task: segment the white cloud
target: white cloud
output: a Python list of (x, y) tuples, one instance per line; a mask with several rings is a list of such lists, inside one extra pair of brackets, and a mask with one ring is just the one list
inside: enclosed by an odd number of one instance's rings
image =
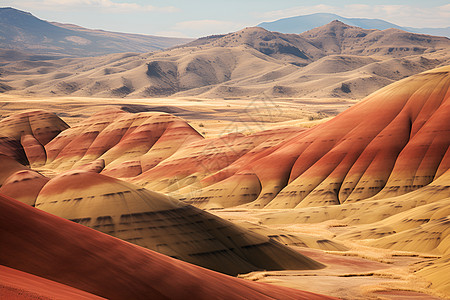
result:
[(125, 13), (142, 11), (147, 12), (175, 12), (180, 10), (176, 7), (170, 6), (161, 7), (149, 5), (141, 5), (137, 3), (120, 2), (109, 0), (41, 0), (39, 1), (21, 1), (19, 5), (13, 5), (17, 7), (25, 7), (28, 9), (44, 9), (56, 11), (63, 11), (69, 9), (85, 9), (87, 8), (105, 10), (115, 12), (123, 12)]
[(258, 14), (260, 21), (271, 21), (283, 18), (316, 13), (334, 13), (346, 17), (353, 18), (357, 17), (368, 18), (376, 18), (385, 20), (402, 26), (421, 27), (443, 27), (450, 26), (450, 4), (445, 5), (438, 7), (431, 7), (425, 8), (408, 5), (379, 5), (353, 4), (341, 6), (334, 6), (322, 5), (300, 6), (282, 10), (276, 10)]

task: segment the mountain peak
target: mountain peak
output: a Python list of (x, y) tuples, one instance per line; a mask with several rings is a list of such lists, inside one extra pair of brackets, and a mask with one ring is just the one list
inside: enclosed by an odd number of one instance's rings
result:
[(0, 7), (0, 14), (9, 14), (13, 13), (16, 14), (20, 14), (24, 15), (33, 16), (30, 12), (23, 11), (16, 9), (12, 7)]
[(316, 28), (319, 28), (353, 28), (364, 29), (362, 28), (357, 26), (353, 26), (336, 19), (330, 22), (329, 23), (319, 27)]
[(332, 21), (327, 25), (335, 25), (346, 26), (350, 26), (341, 21), (337, 19), (336, 19)]
[(264, 28), (255, 26), (250, 26), (252, 27), (246, 27), (240, 31), (253, 31), (266, 32), (270, 32)]
[(16, 9), (12, 7), (0, 7), (0, 11), (5, 11), (10, 10), (24, 13), (28, 13), (27, 12)]
[(300, 34), (300, 36), (307, 37), (314, 37), (318, 36), (325, 37), (329, 37), (331, 36), (335, 38), (340, 37), (348, 36), (349, 37), (362, 37), (372, 32), (377, 31), (376, 29), (364, 29), (356, 26), (352, 26), (338, 20), (334, 20), (329, 23), (319, 27), (310, 30)]
[(245, 35), (264, 34), (272, 34), (272, 32), (261, 27), (253, 26), (255, 27), (246, 27), (238, 31), (230, 33), (224, 36), (226, 36), (240, 34), (240, 35), (244, 34)]

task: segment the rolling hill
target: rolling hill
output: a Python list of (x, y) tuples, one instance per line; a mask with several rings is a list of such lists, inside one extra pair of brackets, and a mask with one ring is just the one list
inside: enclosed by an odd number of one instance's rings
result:
[[(233, 275), (256, 270), (245, 277), (258, 281), (271, 276), (277, 276), (276, 283), (296, 277), (323, 292), (339, 278), (391, 278), (391, 283), (405, 277), (405, 285), (397, 285), (392, 291), (430, 293), (449, 296), (450, 282), (445, 275), (449, 267), (449, 162), (450, 66), (443, 66), (400, 80), (377, 91), (336, 117), (310, 128), (296, 126), (275, 128), (250, 134), (234, 133), (206, 139), (180, 117), (158, 112), (128, 112), (117, 108), (101, 111), (70, 127), (55, 115), (44, 111), (21, 112), (0, 120), (0, 192), (8, 195), (1, 198), (2, 220), (0, 264), (105, 297), (113, 293), (131, 293), (126, 287), (136, 278), (128, 274), (115, 277), (115, 291), (105, 290), (105, 273), (88, 272), (90, 277), (83, 276), (88, 265), (74, 262), (76, 272), (61, 272), (48, 261), (64, 267), (72, 253), (88, 253), (101, 270), (104, 262), (95, 251), (113, 243), (115, 251), (104, 258), (110, 263), (116, 255), (134, 260), (134, 249), (149, 259), (156, 254), (140, 247), (156, 250), (169, 256)], [(397, 262), (390, 271), (362, 272), (359, 264), (343, 274), (334, 269), (337, 261), (349, 265), (342, 256), (355, 256), (355, 248), (357, 255), (382, 263)], [(331, 254), (316, 251), (338, 252), (341, 256), (316, 261), (281, 243), (305, 247), (318, 258)], [(116, 259), (115, 272), (122, 272), (125, 264), (135, 266), (135, 261)], [(146, 280), (155, 269), (148, 267), (138, 277)], [(226, 221), (221, 216), (238, 216), (240, 220)], [(147, 287), (138, 283), (136, 293), (141, 294)], [(80, 225), (76, 231), (84, 236), (76, 238), (72, 227)], [(372, 286), (372, 294), (387, 286)], [(306, 280), (322, 275), (320, 283)], [(37, 243), (43, 239), (51, 242), (44, 245)], [(70, 224), (54, 215), (70, 219)], [(70, 238), (62, 234), (67, 228)], [(46, 251), (35, 251), (35, 246)]]
[[(155, 113), (132, 114), (115, 109), (95, 115), (76, 127), (64, 130), (66, 124), (54, 115), (40, 111), (23, 112), (0, 121), (1, 150), (0, 161), (4, 167), (0, 175), (0, 192), (45, 211), (98, 230), (121, 239), (161, 253), (211, 269), (233, 275), (259, 270), (304, 269), (320, 269), (324, 266), (268, 238), (240, 228), (230, 223), (170, 197), (150, 191), (99, 173), (107, 165), (110, 172), (118, 177), (139, 174), (143, 168), (136, 169), (129, 162), (129, 158), (135, 157), (138, 153), (145, 154), (146, 165), (144, 169), (150, 168), (171, 155), (184, 145), (202, 138), (198, 133), (182, 120), (167, 114)], [(42, 167), (48, 161), (52, 170), (71, 169), (63, 174), (46, 176), (27, 168), (18, 161), (36, 168)], [(129, 167), (118, 175), (113, 166), (126, 162)]]
[[(196, 299), (222, 299), (230, 297), (237, 299), (336, 299), (334, 298), (287, 288), (251, 282), (231, 277), (192, 265), (131, 244), (83, 226), (44, 212), (0, 194), (0, 206), (2, 213), (0, 217), (0, 238), (1, 242), (0, 261), (0, 279), (7, 275), (8, 279), (0, 284), (0, 292), (14, 299), (43, 299), (39, 296), (57, 297), (57, 299), (97, 299), (101, 296), (110, 299), (185, 299), (187, 295)], [(90, 293), (98, 296), (90, 296)]]
[[(19, 162), (38, 168), (50, 169), (59, 173), (80, 168), (127, 180), (150, 190), (182, 195), (184, 201), (202, 208), (219, 208), (243, 205), (259, 208), (288, 208), (327, 205), (337, 205), (398, 196), (426, 187), (448, 171), (449, 137), (448, 131), (449, 67), (446, 66), (403, 79), (376, 92), (331, 120), (307, 130), (300, 128), (282, 128), (258, 132), (250, 135), (235, 133), (207, 140), (183, 120), (168, 114), (151, 112), (133, 114), (115, 109), (98, 113), (71, 128), (55, 116), (44, 112), (25, 112), (2, 120), (2, 153), (10, 157), (3, 158), (12, 170), (3, 175), (4, 180), (16, 172), (24, 171)], [(48, 187), (54, 178), (48, 183), (39, 180)], [(275, 167), (271, 161), (278, 161)]]
[(449, 63), (450, 40), (446, 38), (414, 34), (395, 29), (380, 30), (370, 30), (349, 26), (336, 20), (326, 25), (298, 35), (272, 32), (256, 27), (244, 29), (227, 35), (206, 37), (185, 45), (161, 52), (144, 54), (120, 54), (91, 58), (66, 59), (49, 61), (24, 61), (7, 63), (0, 68), (0, 84), (6, 93), (25, 95), (119, 97), (142, 98), (166, 96), (195, 96), (205, 98), (262, 97), (326, 97), (361, 98), (386, 85), (402, 78)]

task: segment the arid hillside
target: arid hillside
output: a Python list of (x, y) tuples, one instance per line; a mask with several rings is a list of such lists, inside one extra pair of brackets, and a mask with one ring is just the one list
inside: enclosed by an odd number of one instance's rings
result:
[[(444, 66), (403, 79), (379, 90), (337, 116), (312, 127), (286, 126), (245, 134), (236, 132), (207, 139), (181, 118), (170, 114), (152, 111), (133, 113), (131, 105), (125, 110), (114, 108), (101, 111), (70, 126), (53, 113), (37, 110), (16, 113), (0, 120), (0, 193), (15, 199), (3, 198), (1, 203), (30, 215), (50, 213), (145, 248), (211, 269), (253, 280), (269, 282), (314, 292), (346, 298), (375, 296), (379, 293), (436, 299), (450, 295), (450, 282), (445, 275), (449, 269), (449, 213), (450, 77), (450, 66)], [(32, 261), (19, 259), (13, 263), (8, 255), (3, 265), (65, 284), (92, 293), (103, 281), (91, 280), (88, 288), (82, 288), (71, 278), (57, 281), (58, 274), (46, 277), (34, 270)], [(32, 246), (19, 244), (7, 251), (15, 252)], [(320, 275), (321, 285), (307, 280)], [(12, 239), (7, 228), (3, 239)], [(3, 226), (16, 226), (6, 220)], [(61, 254), (52, 252), (46, 259)]]
[(229, 297), (236, 299), (336, 299), (334, 298), (288, 288), (280, 287), (234, 278), (186, 263), (131, 244), (113, 237), (36, 209), (11, 198), (0, 195), (0, 206), (2, 213), (0, 217), (0, 239), (2, 243), (0, 255), (0, 278), (7, 278), (0, 285), (0, 294), (11, 299), (83, 299), (100, 299), (99, 295), (108, 299), (186, 299), (186, 293), (196, 299), (223, 299)]
[(300, 34), (284, 34), (273, 32), (257, 27), (247, 28), (234, 33), (202, 38), (185, 45), (164, 51), (144, 54), (127, 53), (91, 58), (66, 59), (43, 61), (32, 61), (28, 60), (6, 63), (0, 68), (0, 85), (4, 92), (21, 95), (118, 97), (143, 98), (164, 96), (214, 98), (265, 97), (278, 98), (315, 97), (335, 97), (360, 99), (380, 88), (400, 79), (417, 73), (448, 64), (450, 57), (450, 39), (411, 33), (396, 29), (370, 30), (349, 26), (338, 21), (334, 21), (329, 24)]

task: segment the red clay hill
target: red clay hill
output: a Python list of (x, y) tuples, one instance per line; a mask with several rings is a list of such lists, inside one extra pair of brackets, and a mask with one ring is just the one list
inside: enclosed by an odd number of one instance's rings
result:
[[(60, 172), (76, 168), (90, 169), (112, 177), (121, 178), (151, 190), (174, 194), (180, 199), (202, 208), (227, 207), (242, 205), (263, 208), (288, 208), (348, 203), (367, 199), (401, 195), (427, 185), (446, 171), (450, 165), (448, 146), (450, 142), (449, 104), (450, 67), (447, 66), (413, 76), (390, 85), (369, 96), (365, 100), (329, 121), (308, 130), (300, 128), (287, 128), (259, 132), (251, 135), (233, 134), (206, 140), (182, 119), (168, 114), (149, 112), (133, 114), (118, 110), (110, 110), (97, 114), (75, 126), (63, 131), (50, 141), (41, 142), (40, 155), (46, 158), (44, 169)], [(11, 133), (17, 124), (12, 121), (16, 116), (0, 121), (4, 137), (1, 152), (23, 163), (28, 146), (19, 141), (36, 135)], [(66, 125), (57, 120), (49, 127), (54, 135)], [(16, 164), (14, 171), (6, 172), (4, 179), (23, 168)]]
[[(425, 252), (432, 251), (445, 256), (420, 272), (432, 279), (433, 284), (447, 289), (448, 284), (436, 276), (448, 269), (448, 181), (450, 165), (450, 65), (416, 75), (385, 87), (333, 119), (310, 129), (292, 127), (264, 131), (249, 135), (235, 133), (207, 140), (182, 119), (165, 113), (146, 112), (133, 114), (115, 108), (94, 115), (71, 128), (55, 115), (41, 111), (29, 111), (0, 120), (0, 192), (17, 199), (1, 198), (0, 264), (107, 298), (147, 296), (181, 298), (181, 290), (200, 297), (286, 298), (287, 294), (310, 299), (307, 294), (237, 280), (150, 252), (149, 248), (170, 256), (233, 275), (254, 270), (319, 269), (322, 265), (271, 239), (223, 220), (198, 208), (276, 208), (285, 210), (262, 218), (260, 223), (319, 222), (334, 219), (347, 220), (350, 225), (372, 223), (374, 228), (357, 228), (348, 235), (353, 239), (380, 234), (370, 244), (376, 247), (409, 251), (416, 246)], [(54, 214), (84, 225), (91, 229), (60, 219)], [(429, 234), (433, 233), (434, 246), (429, 248)], [(410, 227), (403, 225), (410, 219), (418, 220)], [(394, 216), (382, 224), (388, 216)], [(371, 208), (376, 205), (377, 213)]]
[[(55, 294), (65, 296), (69, 293), (80, 300), (89, 293), (111, 299), (186, 299), (187, 296), (194, 299), (330, 299), (333, 298), (307, 292), (237, 279), (192, 265), (131, 244), (75, 223), (62, 219), (5, 196), (0, 196), (0, 238), (1, 242), (0, 261), (0, 276), (8, 275), (25, 278), (20, 283), (22, 290), (16, 294), (36, 293), (39, 297), (39, 286), (34, 284), (29, 288), (25, 286), (32, 281), (48, 284), (48, 279), (58, 283), (51, 283)], [(11, 294), (14, 299), (14, 285), (17, 291), (17, 280), (8, 276), (8, 280), (0, 284), (0, 291)], [(70, 290), (67, 286), (75, 288)], [(20, 299), (27, 298), (16, 296)]]
[[(185, 200), (200, 207), (227, 207), (248, 203), (251, 207), (290, 208), (306, 206), (333, 205), (367, 199), (401, 195), (427, 185), (446, 171), (450, 166), (450, 153), (448, 149), (450, 142), (450, 91), (450, 67), (445, 67), (420, 74), (393, 84), (371, 95), (361, 102), (333, 119), (309, 130), (299, 132), (283, 130), (259, 133), (245, 138), (231, 137), (224, 143), (227, 147), (211, 147), (220, 143), (220, 139), (190, 144), (191, 149), (198, 147), (195, 156), (181, 151), (133, 179), (135, 183), (166, 192), (171, 190), (177, 184), (182, 187), (189, 185), (192, 190)], [(207, 162), (209, 157), (214, 157), (225, 165), (218, 168), (184, 168), (194, 161)], [(269, 136), (250, 149), (244, 147), (263, 135)]]

